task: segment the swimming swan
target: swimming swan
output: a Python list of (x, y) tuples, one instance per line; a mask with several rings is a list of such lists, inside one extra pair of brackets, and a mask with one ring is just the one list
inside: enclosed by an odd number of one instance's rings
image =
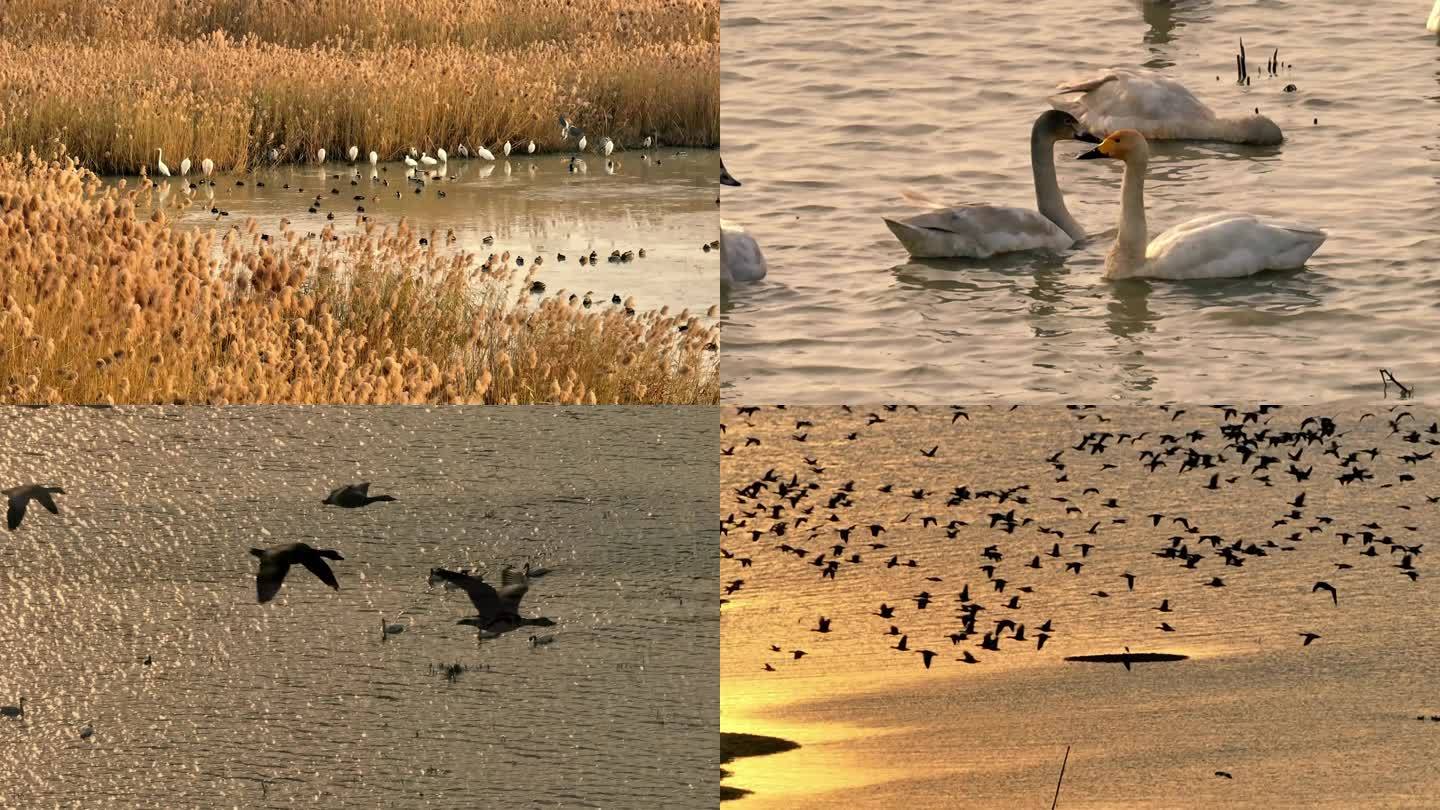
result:
[(1267, 269), (1300, 268), (1325, 241), (1327, 233), (1304, 225), (1262, 220), (1248, 214), (1225, 213), (1202, 216), (1172, 227), (1148, 243), (1143, 194), (1144, 179), (1150, 155), (1145, 137), (1133, 130), (1122, 130), (1107, 137), (1099, 146), (1079, 156), (1083, 160), (1103, 158), (1121, 159), (1125, 162), (1120, 225), (1115, 243), (1106, 258), (1106, 279), (1141, 278), (1180, 280), (1245, 277)]
[[(721, 219), (721, 284), (748, 283), (758, 281), (766, 276), (768, 267), (756, 240), (737, 225)], [(721, 159), (720, 182), (724, 185), (738, 187), (742, 184), (727, 172)]]
[[(1153, 140), (1206, 140), (1258, 145), (1274, 145), (1283, 142), (1283, 132), (1271, 119), (1258, 114), (1235, 118), (1221, 118), (1179, 82), (1156, 72), (1124, 69), (1113, 69), (1091, 79), (1062, 86), (1051, 100), (1052, 106), (1073, 114), (1089, 133), (1104, 135), (1123, 129), (1133, 129)], [(1057, 96), (1076, 92), (1084, 94), (1072, 101), (1061, 100)]]
[(886, 224), (913, 258), (989, 257), (1001, 253), (1038, 249), (1062, 250), (1084, 238), (1085, 232), (1069, 213), (1057, 183), (1053, 153), (1054, 144), (1061, 140), (1078, 140), (1098, 144), (1099, 138), (1086, 134), (1075, 117), (1064, 111), (1048, 110), (1035, 119), (1030, 136), (1031, 163), (1038, 210), (990, 205), (964, 205), (931, 211), (903, 220), (884, 219)]

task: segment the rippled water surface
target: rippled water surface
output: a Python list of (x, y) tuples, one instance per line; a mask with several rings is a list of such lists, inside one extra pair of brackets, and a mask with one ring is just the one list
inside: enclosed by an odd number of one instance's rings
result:
[[(0, 409), (0, 481), (62, 484), (58, 516), (32, 505), (18, 531), (0, 534), (0, 705), (26, 698), (24, 719), (0, 717), (0, 803), (8, 806), (239, 807), (536, 807), (714, 806), (716, 786), (717, 607), (714, 593), (715, 413), (714, 409), (384, 408)], [(456, 620), (475, 612), (462, 593), (426, 588), (431, 566), (483, 567), (493, 583), (503, 563), (554, 568), (532, 584), (522, 612), (556, 620), (552, 628), (525, 628), (482, 643)], [(297, 566), (272, 604), (256, 605), (252, 548), (294, 541), (340, 550), (337, 593)], [(319, 503), (332, 485), (364, 479), (399, 501), (343, 511)], [(382, 642), (381, 619), (408, 628)], [(531, 632), (555, 636), (549, 645), (532, 647)], [(440, 670), (456, 663), (466, 669), (451, 681)]]
[[(714, 150), (662, 148), (614, 153), (609, 160), (591, 153), (584, 159), (585, 172), (570, 172), (568, 155), (556, 154), (483, 160), (451, 158), (441, 178), (430, 181), (417, 195), (403, 163), (381, 164), (374, 173), (366, 162), (357, 170), (345, 161), (264, 169), (244, 176), (216, 176), (215, 185), (196, 188), (195, 204), (180, 221), (223, 231), (255, 218), (261, 232), (277, 233), (283, 218), (299, 233), (317, 233), (329, 224), (343, 233), (359, 229), (361, 216), (387, 226), (405, 219), (418, 234), (447, 249), (466, 249), (482, 258), (507, 251), (524, 259), (528, 269), (536, 256), (544, 258), (539, 275), (550, 291), (595, 292), (596, 300), (632, 296), (640, 309), (685, 308), (701, 313), (718, 302), (718, 256), (702, 249), (715, 238), (718, 155)], [(157, 179), (167, 200), (181, 195), (187, 183), (176, 177)], [(647, 257), (620, 264), (606, 261), (611, 252), (644, 250)], [(596, 251), (599, 266), (579, 266), (579, 257)], [(314, 214), (309, 211), (318, 193), (324, 199)], [(193, 169), (187, 181), (199, 181)], [(229, 213), (219, 218), (211, 209)]]
[[(1330, 398), (1372, 391), (1381, 365), (1424, 387), (1440, 383), (1440, 357), (1429, 350), (1436, 333), (1440, 135), (1440, 49), (1425, 29), (1425, 3), (1175, 2), (984, 2), (943, 10), (924, 4), (806, 0), (777, 5), (751, 0), (723, 0), (722, 112), (727, 166), (745, 185), (724, 191), (725, 215), (754, 232), (770, 264), (768, 280), (724, 295), (724, 397), (737, 402), (923, 401), (974, 395), (1202, 400), (1218, 389), (1231, 395)], [(1285, 145), (1268, 149), (1197, 143), (1156, 146), (1146, 196), (1151, 234), (1187, 218), (1229, 209), (1313, 223), (1331, 235), (1305, 269), (1233, 281), (1179, 284), (1102, 281), (1103, 261), (1118, 221), (1121, 166), (1117, 161), (1073, 162), (1083, 145), (1066, 141), (1057, 146), (1058, 177), (1073, 214), (1098, 239), (1060, 255), (1025, 255), (981, 261), (911, 262), (880, 219), (920, 211), (899, 196), (909, 188), (945, 201), (1035, 206), (1028, 156), (1029, 127), (1057, 85), (1115, 66), (1154, 68), (1180, 79), (1221, 114), (1266, 113), (1286, 130)], [(1242, 36), (1250, 58), (1252, 85), (1236, 87), (1235, 55)], [(1275, 48), (1289, 69), (1270, 79), (1261, 66)]]
[[(1029, 405), (970, 408), (961, 418), (946, 410), (872, 409), (768, 408), (747, 418), (727, 408), (721, 488), (722, 558), (722, 731), (772, 736), (800, 743), (794, 751), (734, 760), (724, 785), (753, 792), (733, 804), (740, 808), (913, 807), (1049, 807), (1067, 745), (1071, 746), (1059, 807), (1433, 807), (1440, 780), (1433, 763), (1440, 752), (1436, 610), (1440, 605), (1431, 548), (1440, 525), (1439, 411), (1352, 402), (1322, 409), (1289, 407), (1257, 413), (1110, 405), (1094, 411)], [(1188, 655), (1187, 661), (1134, 666), (1065, 662), (1064, 657), (1121, 651)], [(961, 605), (977, 606), (974, 634), (961, 638)], [(1008, 619), (1024, 628), (1005, 627), (995, 651), (982, 638)], [(1198, 556), (1192, 568), (1163, 552), (1172, 546)], [(937, 653), (927, 670), (918, 649)], [(837, 562), (834, 579), (821, 575), (830, 560)]]

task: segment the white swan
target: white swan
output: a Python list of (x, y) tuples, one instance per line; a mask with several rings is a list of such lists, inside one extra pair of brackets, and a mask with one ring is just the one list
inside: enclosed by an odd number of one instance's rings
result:
[[(757, 241), (740, 226), (722, 219), (720, 244), (721, 274), (721, 285), (759, 281), (766, 276), (768, 268)], [(720, 169), (720, 183), (737, 188), (742, 184), (727, 172), (722, 159)]]
[(1153, 140), (1205, 140), (1260, 145), (1274, 145), (1283, 142), (1283, 132), (1270, 118), (1257, 114), (1234, 118), (1219, 117), (1179, 82), (1156, 72), (1116, 68), (1090, 79), (1059, 87), (1058, 94), (1083, 93), (1078, 99), (1066, 101), (1053, 96), (1051, 105), (1075, 116), (1087, 132), (1102, 136), (1123, 129), (1132, 129)]
[(1440, 0), (1437, 0), (1433, 8), (1427, 21), (1427, 30), (1436, 33), (1440, 33)]
[(1147, 243), (1143, 188), (1150, 150), (1144, 136), (1133, 130), (1122, 130), (1107, 137), (1098, 147), (1078, 156), (1082, 159), (1113, 158), (1125, 161), (1120, 224), (1115, 243), (1106, 258), (1106, 279), (1141, 278), (1184, 280), (1244, 277), (1269, 269), (1291, 269), (1301, 267), (1325, 241), (1327, 233), (1304, 225), (1262, 220), (1250, 214), (1225, 213), (1202, 216), (1172, 227)]
[(1074, 116), (1063, 111), (1047, 110), (1036, 119), (1032, 127), (1030, 140), (1032, 173), (1039, 210), (978, 204), (941, 208), (902, 220), (884, 219), (886, 225), (911, 255), (917, 258), (987, 257), (1001, 253), (1037, 249), (1062, 250), (1086, 236), (1084, 230), (1069, 213), (1057, 183), (1053, 153), (1056, 141), (1071, 139), (1097, 143), (1099, 138), (1085, 134)]

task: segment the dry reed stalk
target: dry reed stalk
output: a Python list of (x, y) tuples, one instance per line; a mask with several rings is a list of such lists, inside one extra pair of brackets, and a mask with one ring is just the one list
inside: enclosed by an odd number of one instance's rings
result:
[(152, 189), (106, 188), (61, 151), (48, 160), (32, 154), (0, 157), (0, 403), (645, 403), (712, 404), (718, 401), (718, 328), (686, 313), (646, 312), (630, 315), (616, 306), (587, 312), (564, 296), (511, 301), (514, 271), (505, 264), (423, 246), (405, 224), (342, 236), (328, 228), (313, 239), (287, 230), (263, 242), (253, 222), (229, 232), (217, 247), (211, 235), (172, 225), (163, 205), (147, 216)]

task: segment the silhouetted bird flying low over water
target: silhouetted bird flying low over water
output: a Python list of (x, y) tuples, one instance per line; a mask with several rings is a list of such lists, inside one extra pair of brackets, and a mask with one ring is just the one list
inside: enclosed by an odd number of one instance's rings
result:
[(58, 514), (58, 509), (51, 495), (65, 494), (64, 488), (30, 484), (0, 491), (4, 495), (8, 497), (7, 522), (8, 529), (13, 531), (19, 527), (25, 515), (29, 501), (34, 500), (41, 504), (46, 510), (53, 514)]
[(345, 559), (339, 552), (328, 549), (315, 549), (304, 543), (292, 543), (268, 549), (251, 548), (249, 552), (260, 560), (256, 583), (258, 603), (269, 602), (276, 596), (292, 564), (301, 564), (325, 584), (338, 591), (340, 586), (325, 559), (340, 560)]
[(348, 485), (334, 489), (321, 504), (338, 506), (344, 508), (356, 508), (363, 507), (375, 502), (392, 502), (397, 499), (389, 495), (369, 496), (368, 491), (370, 485), (369, 481)]

